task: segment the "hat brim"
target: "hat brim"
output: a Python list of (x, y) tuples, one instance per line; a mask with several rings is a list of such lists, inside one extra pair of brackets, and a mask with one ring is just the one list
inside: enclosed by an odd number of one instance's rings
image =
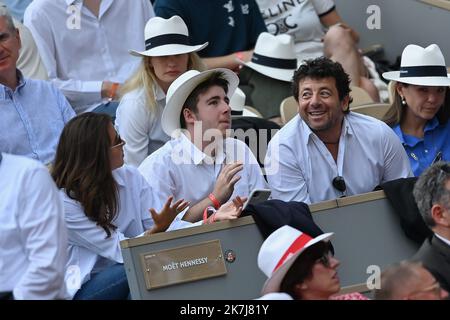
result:
[(409, 84), (425, 86), (450, 86), (450, 74), (447, 74), (447, 77), (400, 77), (400, 71), (391, 71), (389, 72), (384, 72), (382, 75), (385, 79), (399, 82)]
[(327, 233), (320, 235), (308, 242), (302, 249), (298, 251), (286, 260), (284, 264), (280, 267), (272, 274), (270, 278), (267, 279), (263, 287), (262, 292), (263, 295), (273, 292), (279, 292), (280, 288), (280, 284), (287, 272), (295, 261), (298, 256), (306, 249), (321, 241), (327, 241), (331, 238), (334, 233)]
[(182, 108), (188, 97), (195, 88), (209, 77), (212, 73), (219, 72), (223, 73), (224, 77), (229, 82), (227, 96), (231, 98), (239, 84), (239, 77), (232, 71), (225, 68), (217, 68), (202, 72), (190, 78), (179, 86), (171, 97), (166, 101), (166, 105), (163, 111), (161, 122), (163, 130), (166, 134), (173, 137), (177, 137), (177, 129), (181, 129), (180, 119), (180, 115)]
[(245, 62), (241, 60), (238, 60), (239, 63), (243, 64), (252, 69), (268, 77), (279, 80), (287, 82), (291, 82), (293, 78), (294, 73), (297, 69), (282, 69), (264, 66), (250, 61), (251, 62)]
[(141, 57), (146, 56), (150, 57), (165, 56), (183, 54), (185, 54), (199, 51), (205, 48), (208, 44), (208, 42), (201, 45), (192, 46), (176, 44), (171, 44), (159, 46), (155, 48), (144, 51), (129, 50), (130, 55)]

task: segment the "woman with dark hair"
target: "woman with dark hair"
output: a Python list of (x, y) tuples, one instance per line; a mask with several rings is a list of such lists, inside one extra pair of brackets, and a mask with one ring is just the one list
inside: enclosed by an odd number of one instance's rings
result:
[(180, 200), (172, 204), (172, 196), (168, 200), (159, 214), (152, 208), (148, 214), (148, 205), (151, 201), (151, 190), (145, 180), (136, 169), (123, 165), (123, 145), (125, 144), (115, 130), (110, 117), (106, 114), (84, 113), (72, 119), (65, 127), (61, 135), (52, 171), (52, 175), (58, 187), (62, 189), (66, 222), (69, 236), (68, 259), (66, 275), (66, 284), (71, 298), (78, 299), (127, 299), (129, 292), (120, 246), (120, 241), (131, 237), (165, 231), (172, 222), (176, 215), (187, 207), (188, 203)]
[(384, 72), (383, 78), (394, 81), (394, 100), (383, 119), (395, 132), (401, 141), (408, 155), (411, 166), (415, 176), (418, 176), (433, 163), (441, 160), (450, 161), (450, 124), (449, 120), (450, 96), (448, 87), (450, 83), (450, 78), (447, 74), (446, 66), (443, 54), (437, 45), (433, 44), (425, 48), (415, 45), (407, 45), (402, 54), (400, 71)]
[(340, 283), (337, 270), (340, 263), (334, 256), (329, 240), (334, 233), (326, 233), (314, 238), (292, 227), (285, 225), (272, 233), (263, 243), (258, 255), (258, 266), (268, 277), (262, 290), (263, 296), (259, 299), (268, 300), (326, 300), (330, 299), (345, 300), (367, 300), (367, 298), (358, 293), (336, 296), (340, 289)]
[[(52, 175), (58, 187), (62, 189), (65, 217), (68, 233), (68, 262), (66, 266), (66, 284), (70, 298), (79, 299), (125, 299), (130, 295), (119, 242), (125, 239), (165, 231), (180, 212), (187, 208), (188, 203), (182, 200), (172, 203), (173, 197), (169, 196), (159, 214), (153, 208), (148, 212), (152, 198), (152, 190), (146, 181), (135, 168), (123, 164), (123, 147), (125, 143), (113, 127), (110, 115), (96, 113), (84, 113), (72, 119), (65, 127), (61, 135), (52, 171)], [(218, 210), (209, 222), (234, 218), (240, 214), (240, 202), (236, 200), (227, 206)]]

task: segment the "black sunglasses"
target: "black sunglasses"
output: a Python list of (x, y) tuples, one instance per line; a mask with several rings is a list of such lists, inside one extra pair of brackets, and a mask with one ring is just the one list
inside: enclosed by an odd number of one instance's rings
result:
[(346, 195), (346, 184), (344, 178), (341, 176), (337, 176), (332, 180), (332, 184), (334, 188), (342, 193), (342, 196), (340, 197), (345, 197)]

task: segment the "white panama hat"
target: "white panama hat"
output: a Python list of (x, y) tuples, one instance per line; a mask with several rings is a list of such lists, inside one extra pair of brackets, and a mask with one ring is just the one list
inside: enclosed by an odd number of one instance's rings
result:
[(189, 70), (181, 75), (169, 86), (166, 97), (166, 105), (163, 111), (161, 123), (165, 133), (170, 136), (176, 136), (176, 130), (181, 128), (180, 120), (180, 116), (182, 108), (186, 100), (195, 88), (204, 81), (209, 78), (212, 74), (217, 72), (221, 73), (228, 82), (228, 90), (227, 95), (232, 97), (239, 83), (239, 79), (233, 71), (225, 68), (218, 68), (201, 72), (194, 70)]
[(284, 277), (296, 259), (304, 250), (321, 241), (328, 241), (334, 233), (325, 233), (313, 238), (306, 234), (292, 227), (286, 225), (274, 231), (263, 243), (258, 254), (258, 267), (265, 273), (268, 278), (265, 283), (262, 290), (262, 295), (273, 292), (278, 292), (280, 289), (280, 285)]
[(180, 16), (175, 15), (168, 19), (165, 19), (161, 17), (153, 17), (147, 21), (144, 32), (146, 51), (141, 51), (129, 50), (130, 54), (137, 56), (147, 56), (151, 57), (156, 56), (164, 56), (182, 54), (200, 51), (208, 45), (208, 42), (201, 45), (191, 45), (189, 42), (189, 35), (187, 26)]
[(231, 114), (232, 118), (243, 117), (241, 116), (248, 117), (258, 117), (258, 115), (245, 108), (246, 95), (245, 94), (240, 88), (236, 88), (236, 89), (230, 100), (229, 104), (231, 109)]
[(279, 80), (290, 82), (292, 81), (293, 75), (297, 68), (297, 60), (294, 48), (293, 38), (289, 35), (285, 34), (275, 36), (267, 32), (262, 32), (258, 37), (251, 61), (249, 62), (239, 61), (248, 67), (268, 77)]
[(401, 59), (401, 66), (399, 71), (384, 72), (382, 76), (386, 79), (409, 84), (427, 86), (446, 86), (450, 85), (450, 78), (447, 71), (444, 57), (440, 49), (436, 44), (432, 44), (425, 48), (410, 43), (403, 51)]

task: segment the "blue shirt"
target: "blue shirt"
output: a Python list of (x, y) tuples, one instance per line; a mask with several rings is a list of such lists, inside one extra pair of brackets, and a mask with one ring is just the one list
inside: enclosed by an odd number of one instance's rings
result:
[(253, 49), (260, 32), (268, 31), (255, 0), (158, 0), (154, 7), (156, 15), (167, 19), (175, 15), (179, 15), (184, 21), (188, 27), (191, 45), (198, 45), (209, 41), (209, 45), (204, 49), (197, 53), (202, 57), (214, 57), (227, 55), (235, 52)]
[(52, 162), (56, 151), (56, 147), (62, 130), (64, 126), (75, 114), (69, 103), (60, 91), (47, 81), (27, 79), (23, 78), (19, 70), (19, 83), (14, 91), (0, 83), (0, 151), (17, 155), (21, 155), (38, 160), (45, 164)]
[(405, 134), (401, 131), (400, 124), (393, 127), (394, 131), (400, 139), (408, 155), (412, 170), (415, 176), (419, 176), (422, 172), (432, 164), (440, 151), (442, 155), (442, 161), (450, 161), (450, 121), (444, 124), (439, 124), (439, 120), (435, 117), (427, 123), (424, 129), (424, 138), (419, 138)]

